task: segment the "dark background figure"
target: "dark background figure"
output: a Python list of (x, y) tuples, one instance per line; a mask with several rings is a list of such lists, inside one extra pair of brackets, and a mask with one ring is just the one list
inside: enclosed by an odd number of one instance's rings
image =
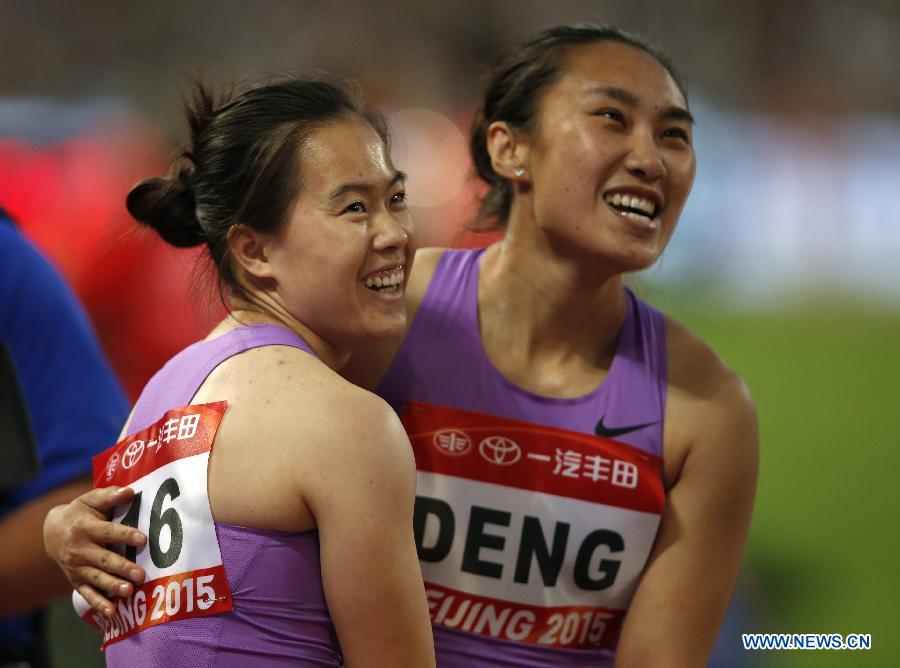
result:
[[(58, 569), (45, 555), (41, 535), (43, 520), (49, 509), (90, 489), (90, 457), (113, 444), (129, 410), (124, 394), (103, 355), (85, 313), (59, 274), (37, 250), (22, 236), (6, 213), (0, 208), (0, 340), (10, 353), (35, 441), (39, 465), (38, 475), (0, 493), (0, 665), (43, 665), (47, 660), (40, 641), (40, 610), (51, 600), (67, 593), (70, 587)], [(0, 450), (14, 447), (13, 441), (0, 434)]]

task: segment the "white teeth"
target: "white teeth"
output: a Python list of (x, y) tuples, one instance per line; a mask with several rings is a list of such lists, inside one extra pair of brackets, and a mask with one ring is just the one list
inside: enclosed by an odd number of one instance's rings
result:
[(639, 211), (652, 218), (656, 212), (656, 205), (648, 199), (636, 196), (628, 195), (621, 195), (617, 193), (605, 195), (605, 201), (614, 206), (619, 207), (619, 206)]
[(364, 286), (371, 289), (390, 288), (401, 284), (404, 279), (404, 271), (402, 266), (389, 271), (389, 273), (365, 279)]

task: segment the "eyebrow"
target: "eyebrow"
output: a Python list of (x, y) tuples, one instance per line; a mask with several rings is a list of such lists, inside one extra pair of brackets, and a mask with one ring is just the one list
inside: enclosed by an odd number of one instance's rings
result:
[[(591, 88), (587, 91), (587, 95), (596, 96), (600, 95), (612, 98), (631, 108), (637, 108), (639, 105), (639, 99), (631, 92), (622, 88), (611, 86), (599, 86)], [(679, 120), (692, 124), (696, 123), (693, 115), (684, 107), (672, 105), (664, 108), (660, 111), (660, 116), (665, 119)]]
[[(372, 182), (349, 182), (340, 185), (330, 193), (329, 199), (333, 200), (338, 199), (349, 193), (357, 192), (364, 194), (370, 194), (374, 192), (378, 189), (378, 185)], [(407, 174), (397, 169), (387, 185), (388, 190), (399, 182), (406, 182)]]

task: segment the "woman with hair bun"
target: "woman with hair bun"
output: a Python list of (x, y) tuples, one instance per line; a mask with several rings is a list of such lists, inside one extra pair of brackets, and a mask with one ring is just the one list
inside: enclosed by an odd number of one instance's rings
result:
[[(106, 657), (109, 666), (433, 665), (433, 647), (411, 528), (415, 483), (414, 458), (398, 418), (386, 403), (336, 374), (359, 343), (400, 334), (405, 326), (405, 272), (412, 255), (410, 218), (404, 201), (404, 175), (391, 165), (384, 122), (339, 85), (318, 79), (297, 79), (258, 87), (218, 104), (200, 84), (188, 113), (192, 136), (182, 164), (167, 176), (145, 180), (128, 193), (127, 206), (133, 217), (177, 247), (206, 246), (229, 297), (231, 312), (206, 338), (176, 355), (147, 383), (122, 434), (131, 439), (150, 428), (154, 444), (169, 447), (188, 430), (153, 431), (153, 425), (180, 406), (226, 402), (206, 476), (191, 481), (207, 498), (231, 594), (232, 610), (213, 615), (168, 621), (128, 635), (134, 621), (178, 608), (214, 606), (213, 598), (202, 598), (203, 575), (168, 592), (153, 611), (153, 591), (138, 591), (148, 602), (127, 597), (114, 608), (99, 591), (128, 594), (90, 564), (91, 552), (65, 554), (79, 592), (108, 616), (106, 639)], [(145, 539), (126, 522), (111, 524), (101, 521), (108, 509), (143, 506), (128, 490), (97, 489), (48, 516), (67, 535), (144, 545)], [(152, 513), (149, 548), (156, 566), (178, 546), (180, 560), (210, 547), (189, 543), (203, 516), (191, 514), (185, 480), (171, 478), (153, 506), (158, 522), (169, 522), (168, 539), (154, 537)], [(150, 437), (141, 436), (140, 450), (129, 449), (107, 464), (110, 474), (150, 451)], [(122, 556), (111, 556), (103, 565), (145, 574)]]
[[(406, 295), (409, 326), (404, 338), (357, 348), (344, 374), (362, 386), (373, 388), (399, 410), (414, 449), (418, 473), (414, 531), (431, 616), (438, 665), (447, 668), (518, 666), (704, 666), (734, 585), (750, 521), (756, 481), (758, 440), (754, 407), (742, 380), (686, 328), (647, 305), (623, 285), (623, 274), (648, 267), (664, 252), (691, 187), (695, 169), (692, 120), (685, 91), (668, 60), (642, 41), (611, 28), (583, 25), (551, 28), (513, 50), (493, 69), (472, 133), (471, 149), (478, 174), (490, 187), (478, 219), (505, 230), (504, 238), (485, 250), (420, 250)], [(131, 586), (117, 577), (103, 583)]]

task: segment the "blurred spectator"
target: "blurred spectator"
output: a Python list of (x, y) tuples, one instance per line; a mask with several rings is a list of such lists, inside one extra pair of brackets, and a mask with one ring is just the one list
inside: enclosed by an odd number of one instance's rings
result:
[(68, 592), (69, 586), (61, 572), (44, 554), (41, 532), (44, 518), (49, 509), (90, 489), (90, 457), (114, 443), (129, 409), (123, 393), (101, 353), (84, 313), (60, 276), (20, 234), (6, 214), (0, 208), (0, 338), (11, 354), (36, 440), (41, 469), (40, 475), (10, 490), (0, 490), (0, 613), (0, 665), (41, 665), (36, 611), (53, 598)]
[[(84, 307), (105, 354), (130, 398), (134, 399), (153, 373), (177, 351), (204, 335), (223, 312), (203, 273), (194, 270), (198, 253), (176, 253), (153, 234), (146, 235), (135, 230), (124, 208), (124, 195), (134, 183), (165, 164), (158, 137), (137, 118), (121, 114), (115, 122), (108, 122), (110, 114), (93, 116), (87, 121), (77, 104), (65, 110), (56, 107), (59, 125), (81, 133), (60, 139), (61, 130), (42, 140), (0, 139), (0, 202), (18, 222), (22, 233), (51, 261)], [(46, 104), (32, 103), (26, 111), (40, 117), (47, 117)], [(2, 136), (4, 103), (0, 100), (0, 132)], [(70, 118), (78, 115), (80, 125)]]

